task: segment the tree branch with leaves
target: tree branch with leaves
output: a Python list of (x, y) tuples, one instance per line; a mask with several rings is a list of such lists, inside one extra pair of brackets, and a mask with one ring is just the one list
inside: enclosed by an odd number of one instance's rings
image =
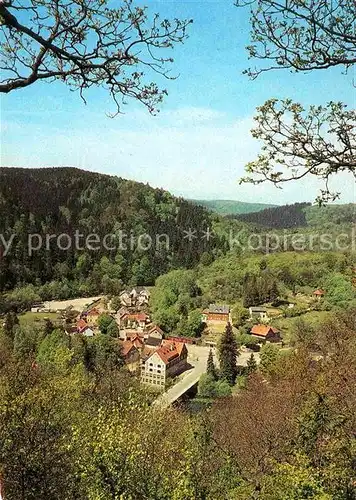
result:
[[(240, 182), (250, 182), (257, 184), (268, 180), (279, 187), (285, 182), (301, 179), (310, 174), (325, 182), (325, 186), (316, 200), (320, 203), (334, 200), (340, 196), (329, 188), (329, 180), (335, 173), (350, 172), (356, 176), (356, 135), (355, 130), (356, 112), (340, 102), (330, 102), (324, 106), (312, 106), (307, 110), (289, 99), (283, 100), (271, 99), (257, 109), (256, 126), (252, 131), (252, 135), (263, 142), (262, 150), (257, 159), (246, 166), (248, 177), (242, 178)], [(241, 0), (236, 0), (236, 6), (250, 6), (251, 36), (251, 43), (247, 48), (250, 57), (266, 62), (266, 66), (245, 71), (251, 78), (255, 78), (263, 72), (275, 69), (287, 69), (297, 72), (326, 69), (337, 66), (342, 67), (346, 71), (356, 63), (356, 36), (355, 32), (356, 12), (356, 3), (351, 0)]]
[(144, 104), (153, 113), (167, 92), (150, 79), (155, 73), (171, 79), (169, 71), (173, 59), (167, 54), (175, 45), (184, 41), (186, 37), (186, 30), (191, 20), (161, 20), (157, 13), (149, 20), (146, 8), (134, 7), (132, 0), (122, 0), (119, 8), (110, 8), (110, 0), (0, 0), (1, 40), (0, 49), (2, 80), (0, 84), (0, 92), (6, 93), (29, 86), (38, 81), (52, 82), (58, 80), (62, 81), (73, 90), (78, 90), (83, 100), (85, 91), (92, 87), (104, 87), (114, 101), (116, 112), (120, 111), (121, 105), (128, 98), (132, 98)]
[(319, 202), (334, 200), (339, 197), (339, 193), (332, 192), (329, 188), (329, 180), (332, 175), (343, 171), (350, 172), (356, 177), (356, 110), (348, 110), (345, 104), (331, 102), (325, 106), (311, 106), (307, 111), (299, 104), (289, 99), (285, 100), (271, 99), (257, 109), (258, 113), (255, 119), (257, 125), (252, 131), (252, 136), (263, 142), (262, 151), (255, 161), (250, 162), (246, 167), (247, 172), (253, 176), (241, 179), (240, 183), (247, 182), (258, 184), (268, 180), (277, 186), (288, 181), (301, 179), (310, 173), (324, 180), (325, 186), (317, 200)]
[(307, 71), (315, 69), (325, 69), (335, 66), (342, 66), (347, 69), (356, 63), (356, 35), (355, 31), (356, 15), (356, 5), (354, 0), (236, 0), (236, 6), (250, 6), (251, 43), (247, 48), (250, 57), (266, 61), (274, 65), (263, 68), (250, 68), (246, 71), (253, 79), (262, 72), (274, 69), (288, 68), (294, 71)]

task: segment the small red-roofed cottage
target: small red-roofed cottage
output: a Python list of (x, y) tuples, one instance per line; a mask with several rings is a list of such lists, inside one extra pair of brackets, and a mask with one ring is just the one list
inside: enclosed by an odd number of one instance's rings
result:
[(81, 319), (77, 321), (77, 331), (78, 333), (82, 333), (83, 331), (88, 325), (84, 319)]
[(266, 341), (273, 342), (280, 342), (281, 338), (279, 330), (275, 328), (268, 325), (266, 325), (258, 324), (253, 326), (250, 332), (250, 334)]
[(134, 371), (139, 368), (140, 356), (140, 347), (137, 347), (135, 343), (130, 340), (127, 340), (121, 343), (121, 355), (127, 367), (130, 371)]
[(318, 289), (313, 292), (313, 296), (317, 298), (319, 300), (325, 295), (325, 291), (321, 289)]
[(164, 389), (168, 377), (173, 377), (187, 369), (187, 360), (188, 352), (185, 344), (180, 342), (167, 341), (163, 341), (162, 346), (142, 361), (141, 368), (141, 382), (152, 386), (160, 390)]
[(81, 334), (85, 336), (90, 337), (94, 336), (94, 332), (92, 328), (87, 324), (85, 320), (81, 319), (77, 321), (77, 333)]
[(85, 319), (88, 324), (92, 326), (96, 326), (98, 321), (98, 319), (101, 313), (100, 312), (97, 308), (94, 307), (94, 308), (89, 311), (85, 314)]
[(124, 325), (123, 326), (131, 328), (133, 327), (137, 327), (141, 329), (144, 329), (149, 321), (149, 317), (146, 313), (142, 312), (138, 312), (140, 313), (127, 313), (123, 314), (120, 318), (120, 326)]

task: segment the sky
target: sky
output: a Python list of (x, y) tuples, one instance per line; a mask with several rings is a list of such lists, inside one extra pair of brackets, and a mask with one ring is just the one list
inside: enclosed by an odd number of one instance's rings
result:
[[(58, 166), (73, 166), (88, 170), (110, 174), (147, 183), (155, 187), (162, 187), (177, 195), (199, 199), (233, 199), (248, 202), (259, 202), (280, 204), (314, 200), (323, 184), (314, 179), (289, 183), (281, 190), (267, 183), (257, 186), (239, 184), (246, 163), (256, 158), (261, 146), (250, 134), (257, 107), (270, 98), (291, 98), (306, 106), (341, 99), (351, 107), (355, 107), (355, 90), (352, 85), (352, 74), (344, 76), (340, 69), (292, 75), (288, 70), (267, 72), (252, 81), (241, 72), (256, 62), (248, 60), (246, 46), (249, 42), (249, 17), (247, 11), (235, 7), (232, 0), (163, 0), (157, 1), (145, 0), (151, 14), (158, 12), (164, 17), (191, 18), (195, 20), (188, 30), (189, 38), (183, 45), (176, 46), (172, 54), (175, 60), (172, 70), (172, 75), (180, 75), (176, 80), (168, 81), (157, 77), (156, 81), (169, 92), (157, 116), (153, 116), (139, 103), (131, 101), (122, 109), (124, 113), (112, 119), (106, 114), (115, 110), (106, 93), (100, 89), (89, 91), (86, 106), (77, 93), (72, 92), (62, 83), (37, 83), (29, 87), (1, 96), (1, 166), (35, 167)], [(332, 178), (331, 187), (341, 193), (341, 202), (356, 202), (356, 191), (353, 176), (345, 174)]]

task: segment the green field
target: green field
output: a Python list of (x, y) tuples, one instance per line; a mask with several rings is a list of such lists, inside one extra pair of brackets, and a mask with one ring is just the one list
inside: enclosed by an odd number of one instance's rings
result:
[(50, 320), (54, 323), (58, 323), (61, 321), (60, 320), (57, 313), (37, 313), (27, 312), (20, 315), (19, 316), (20, 325), (33, 325), (37, 323), (40, 326), (44, 323), (46, 319)]

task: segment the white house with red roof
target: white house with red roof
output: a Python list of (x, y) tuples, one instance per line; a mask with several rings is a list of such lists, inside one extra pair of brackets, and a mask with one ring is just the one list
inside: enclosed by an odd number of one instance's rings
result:
[(187, 360), (188, 352), (185, 344), (181, 342), (175, 342), (166, 340), (162, 340), (162, 346), (142, 360), (141, 367), (141, 383), (154, 387), (159, 390), (163, 390), (169, 377), (173, 377), (186, 370), (188, 365)]

